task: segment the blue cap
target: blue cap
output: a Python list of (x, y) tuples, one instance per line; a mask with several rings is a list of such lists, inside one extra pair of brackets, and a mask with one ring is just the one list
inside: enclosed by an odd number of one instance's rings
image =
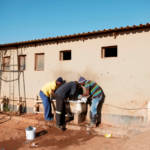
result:
[(59, 82), (63, 83), (63, 78), (62, 77), (58, 77), (56, 81), (57, 82)]
[(83, 77), (80, 77), (78, 81), (80, 83), (82, 83), (86, 81), (87, 80)]

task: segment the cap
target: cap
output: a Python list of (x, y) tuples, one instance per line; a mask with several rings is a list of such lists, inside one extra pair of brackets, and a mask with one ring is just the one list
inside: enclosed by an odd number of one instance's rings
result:
[(87, 80), (83, 77), (80, 77), (78, 81), (80, 83), (82, 83), (86, 81)]
[(59, 82), (63, 83), (63, 78), (62, 77), (58, 77), (56, 81), (57, 82)]

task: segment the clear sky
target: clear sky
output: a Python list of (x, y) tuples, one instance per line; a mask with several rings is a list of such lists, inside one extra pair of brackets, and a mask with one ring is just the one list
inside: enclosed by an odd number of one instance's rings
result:
[(134, 25), (143, 24), (150, 22), (150, 0), (0, 0), (0, 44), (31, 40), (36, 39), (51, 37), (59, 36), (78, 33), (87, 32), (95, 30), (100, 30), (130, 25)]

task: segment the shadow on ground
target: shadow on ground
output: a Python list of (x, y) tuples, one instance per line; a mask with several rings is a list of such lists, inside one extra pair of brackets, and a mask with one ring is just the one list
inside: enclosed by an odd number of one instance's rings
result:
[(93, 135), (89, 135), (85, 132), (87, 131), (74, 131), (70, 130), (62, 131), (56, 128), (51, 128), (47, 130), (48, 132), (48, 133), (44, 135), (46, 136), (42, 136), (38, 138), (37, 138), (36, 142), (38, 142), (38, 147), (44, 147), (53, 146), (58, 148), (61, 149), (71, 145), (78, 145), (82, 144), (87, 141), (93, 138), (95, 136)]
[(10, 149), (16, 150), (21, 147), (22, 147), (23, 144), (25, 140), (20, 138), (21, 139), (11, 139), (3, 141), (0, 142), (0, 150), (12, 150)]

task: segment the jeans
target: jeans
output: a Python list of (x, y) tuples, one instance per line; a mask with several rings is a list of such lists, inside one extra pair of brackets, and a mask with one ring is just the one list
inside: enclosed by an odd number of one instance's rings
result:
[(39, 94), (43, 102), (44, 110), (44, 116), (45, 120), (49, 121), (53, 120), (53, 115), (51, 111), (51, 103), (50, 98), (45, 95), (41, 90)]
[(90, 113), (91, 122), (96, 123), (96, 121), (99, 109), (98, 111), (98, 107), (101, 102), (103, 98), (103, 94), (98, 97), (92, 99), (91, 108), (90, 112), (91, 114)]

